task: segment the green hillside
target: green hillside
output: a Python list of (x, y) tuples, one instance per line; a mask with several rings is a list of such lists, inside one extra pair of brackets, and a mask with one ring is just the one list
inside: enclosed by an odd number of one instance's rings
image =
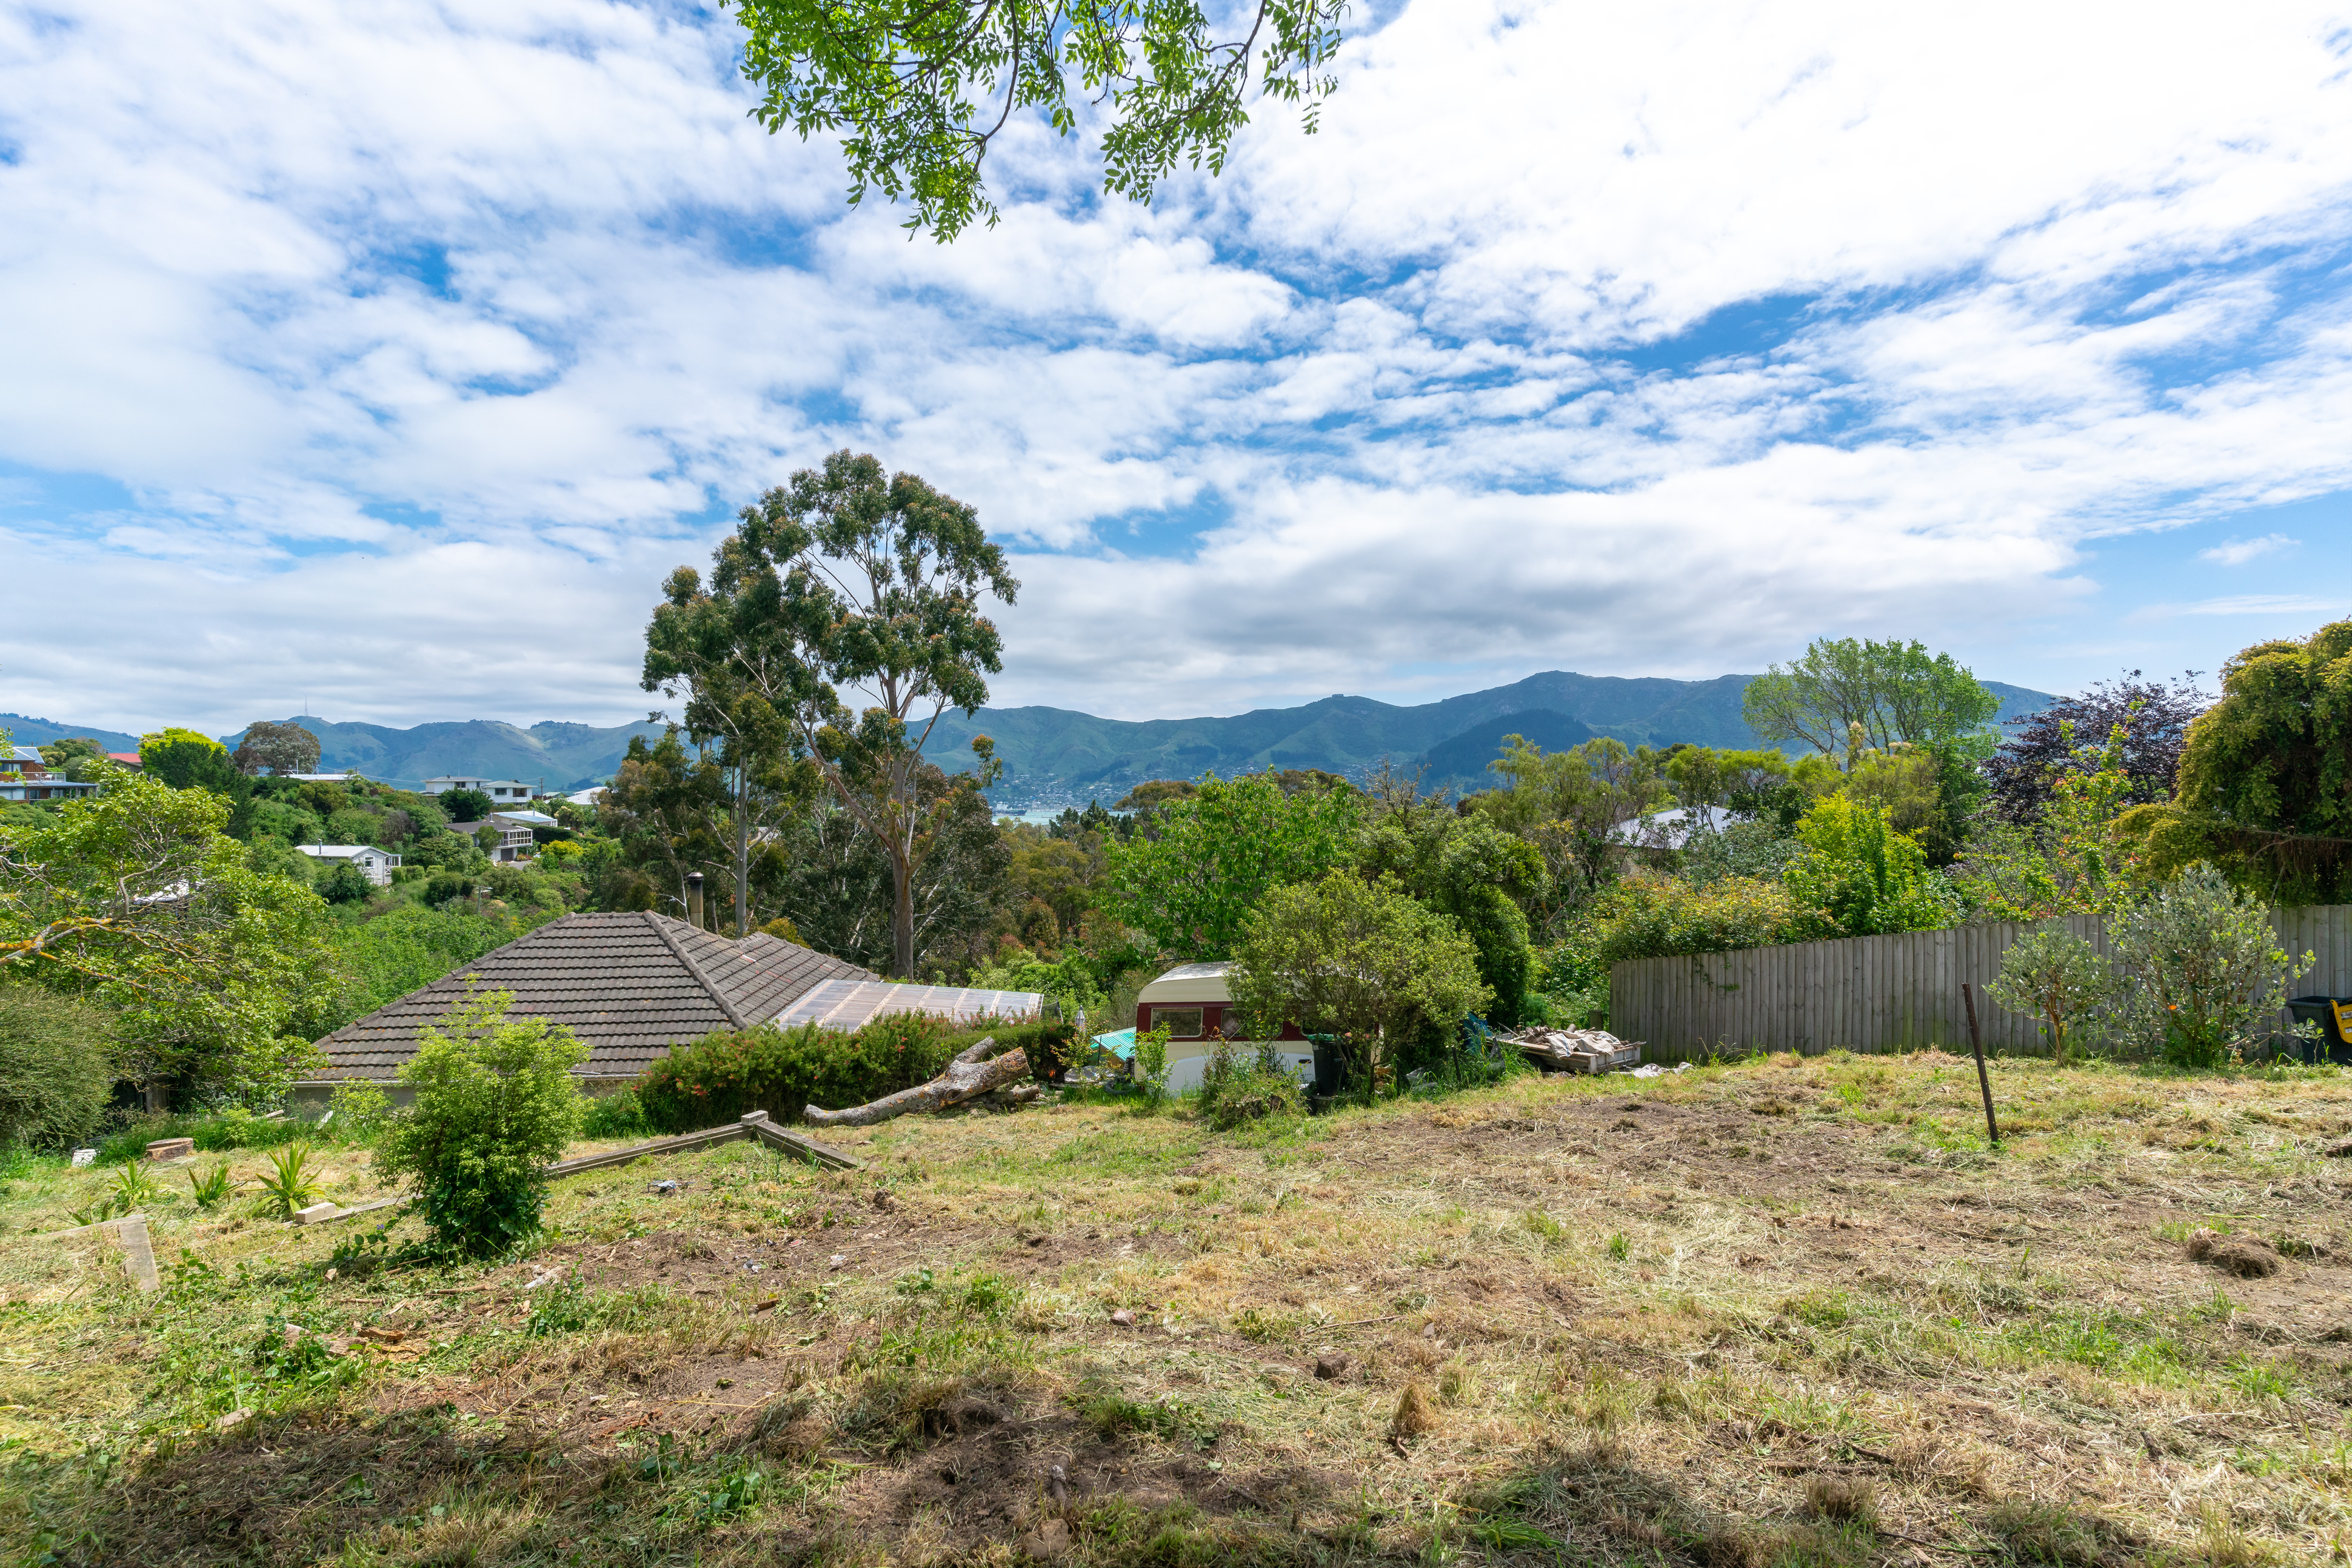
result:
[(0, 714), (0, 728), (8, 731), (13, 745), (37, 747), (76, 737), (92, 738), (109, 751), (131, 751), (138, 749), (137, 736), (96, 727), (70, 727), (56, 721), (11, 713)]
[[(929, 754), (953, 770), (968, 761), (971, 737), (990, 735), (1006, 770), (993, 798), (1006, 808), (1110, 802), (1144, 779), (1307, 767), (1360, 778), (1385, 759), (1424, 771), (1424, 784), (1460, 791), (1491, 785), (1486, 769), (1505, 733), (1520, 732), (1549, 750), (1599, 735), (1638, 746), (1688, 742), (1721, 747), (1753, 747), (1759, 741), (1740, 718), (1740, 698), (1749, 676), (1731, 674), (1706, 681), (1607, 677), (1549, 671), (1507, 685), (1406, 707), (1344, 695), (1297, 706), (1214, 717), (1124, 722), (1052, 707), (983, 708), (974, 716), (945, 715), (933, 737)], [(646, 723), (604, 727), (546, 720), (525, 728), (493, 719), (430, 723), (405, 729), (302, 716), (289, 719), (320, 737), (322, 769), (348, 768), (408, 788), (437, 775), (482, 775), (568, 789), (603, 781), (615, 770), (632, 736), (657, 737), (660, 727)], [(91, 735), (111, 749), (134, 749), (135, 736), (0, 714), (20, 745), (42, 744), (69, 735)], [(2048, 694), (1988, 681), (2002, 700), (2001, 720), (2039, 710), (2053, 699)], [(234, 748), (242, 733), (220, 737)]]
[[(1340, 695), (1293, 708), (1259, 710), (1228, 717), (1122, 722), (1045, 706), (982, 710), (971, 719), (950, 713), (935, 732), (931, 753), (950, 768), (974, 735), (990, 735), (1006, 770), (994, 797), (1003, 807), (1047, 806), (1115, 800), (1137, 781), (1279, 768), (1317, 768), (1359, 778), (1385, 758), (1407, 768), (1427, 767), (1426, 786), (1478, 789), (1493, 782), (1485, 768), (1504, 732), (1518, 729), (1550, 750), (1600, 734), (1633, 745), (1697, 744), (1742, 749), (1760, 744), (1740, 717), (1740, 699), (1750, 675), (1732, 674), (1707, 681), (1608, 677), (1550, 671), (1507, 685), (1408, 707)], [(2002, 701), (2000, 720), (2036, 711), (2053, 699), (2050, 695), (1997, 682), (1985, 683)]]

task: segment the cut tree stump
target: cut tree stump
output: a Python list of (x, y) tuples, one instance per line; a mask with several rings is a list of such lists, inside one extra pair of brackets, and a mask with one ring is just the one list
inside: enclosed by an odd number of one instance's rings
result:
[(803, 1111), (805, 1123), (817, 1126), (871, 1125), (910, 1113), (935, 1111), (1002, 1092), (1009, 1093), (1014, 1084), (1030, 1074), (1024, 1051), (1016, 1049), (990, 1059), (984, 1056), (995, 1044), (992, 1035), (954, 1057), (939, 1078), (861, 1106), (831, 1112), (811, 1104)]

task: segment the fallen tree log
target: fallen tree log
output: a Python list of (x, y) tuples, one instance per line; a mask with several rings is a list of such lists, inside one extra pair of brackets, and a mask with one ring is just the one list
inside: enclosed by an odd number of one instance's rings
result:
[(870, 1125), (910, 1113), (934, 1111), (1004, 1091), (1030, 1074), (1024, 1051), (1016, 1049), (990, 1059), (983, 1054), (995, 1047), (993, 1038), (989, 1036), (952, 1059), (942, 1074), (927, 1082), (866, 1104), (835, 1112), (811, 1105), (804, 1107), (803, 1122), (817, 1126)]

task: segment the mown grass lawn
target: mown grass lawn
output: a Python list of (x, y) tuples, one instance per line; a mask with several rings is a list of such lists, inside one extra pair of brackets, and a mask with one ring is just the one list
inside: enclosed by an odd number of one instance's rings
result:
[[(2018, 1061), (1993, 1069), (2009, 1139), (1987, 1149), (1970, 1064), (1934, 1055), (1759, 1061), (1645, 1081), (1539, 1079), (1221, 1137), (1186, 1116), (1076, 1103), (843, 1134), (868, 1169), (826, 1175), (742, 1144), (559, 1183), (543, 1246), (492, 1269), (386, 1262), (362, 1219), (307, 1231), (178, 1199), (149, 1207), (170, 1288), (138, 1298), (106, 1255), (39, 1240), (104, 1179), (44, 1165), (0, 1197), (1, 1529), (37, 1563), (487, 1563), (1474, 1562), (1778, 1563), (2326, 1562), (2352, 1543), (2352, 1207), (2350, 1077), (2332, 1071), (2193, 1078)], [(349, 1202), (370, 1195), (362, 1155), (329, 1151), (330, 1189)]]

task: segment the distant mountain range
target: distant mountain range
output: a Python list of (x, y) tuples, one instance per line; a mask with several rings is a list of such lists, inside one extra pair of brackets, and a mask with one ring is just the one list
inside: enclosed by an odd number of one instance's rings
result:
[[(1112, 803), (1139, 781), (1280, 768), (1322, 768), (1359, 779), (1385, 758), (1423, 774), (1426, 788), (1481, 789), (1494, 782), (1486, 769), (1506, 734), (1518, 732), (1549, 751), (1607, 735), (1631, 745), (1689, 743), (1741, 749), (1761, 744), (1740, 718), (1740, 697), (1750, 676), (1728, 675), (1707, 681), (1601, 677), (1553, 671), (1493, 689), (1408, 707), (1340, 695), (1293, 708), (1260, 710), (1227, 717), (1122, 722), (1051, 707), (983, 708), (971, 720), (954, 712), (941, 718), (929, 754), (946, 767), (958, 768), (974, 735), (992, 737), (1005, 772), (992, 797), (1005, 809)], [(633, 736), (658, 737), (660, 727), (645, 723), (604, 727), (547, 720), (526, 728), (491, 720), (430, 723), (405, 729), (298, 716), (292, 720), (320, 737), (322, 769), (351, 769), (406, 788), (446, 774), (516, 779), (554, 789), (578, 789), (610, 778)], [(90, 736), (112, 751), (136, 749), (135, 735), (0, 713), (17, 745), (41, 745), (69, 736)], [(2055, 699), (2050, 695), (1994, 681), (1984, 684), (2002, 700), (2000, 721), (2037, 711)]]
[[(404, 729), (356, 722), (336, 723), (310, 715), (289, 718), (320, 737), (322, 770), (351, 769), (400, 787), (415, 788), (430, 778), (455, 775), (518, 779), (551, 789), (580, 788), (609, 779), (634, 736), (659, 737), (662, 727), (646, 723), (605, 727), (547, 720), (526, 728), (493, 720), (429, 723)], [(137, 750), (137, 736), (11, 714), (0, 714), (0, 727), (10, 729), (17, 745), (42, 745), (70, 736), (92, 737), (110, 750)], [(240, 742), (243, 731), (218, 737), (232, 749)]]
[[(1001, 807), (1082, 805), (1097, 798), (1108, 806), (1138, 781), (1283, 768), (1318, 768), (1360, 779), (1385, 758), (1408, 769), (1426, 768), (1424, 787), (1468, 790), (1493, 787), (1486, 765), (1500, 752), (1502, 736), (1517, 731), (1549, 751), (1606, 735), (1632, 745), (1666, 746), (1680, 741), (1727, 748), (1751, 748), (1762, 744), (1740, 717), (1741, 695), (1751, 676), (1733, 674), (1707, 681), (1605, 677), (1551, 671), (1507, 685), (1423, 705), (1398, 706), (1368, 698), (1337, 695), (1297, 707), (1257, 711), (1232, 717), (1120, 722), (1045, 706), (983, 710), (971, 721), (955, 713), (943, 717), (929, 749), (944, 765), (979, 733), (992, 737), (1006, 768), (993, 797)], [(2037, 711), (2055, 699), (2050, 695), (1998, 682), (1984, 683), (2002, 702), (1998, 721)]]

